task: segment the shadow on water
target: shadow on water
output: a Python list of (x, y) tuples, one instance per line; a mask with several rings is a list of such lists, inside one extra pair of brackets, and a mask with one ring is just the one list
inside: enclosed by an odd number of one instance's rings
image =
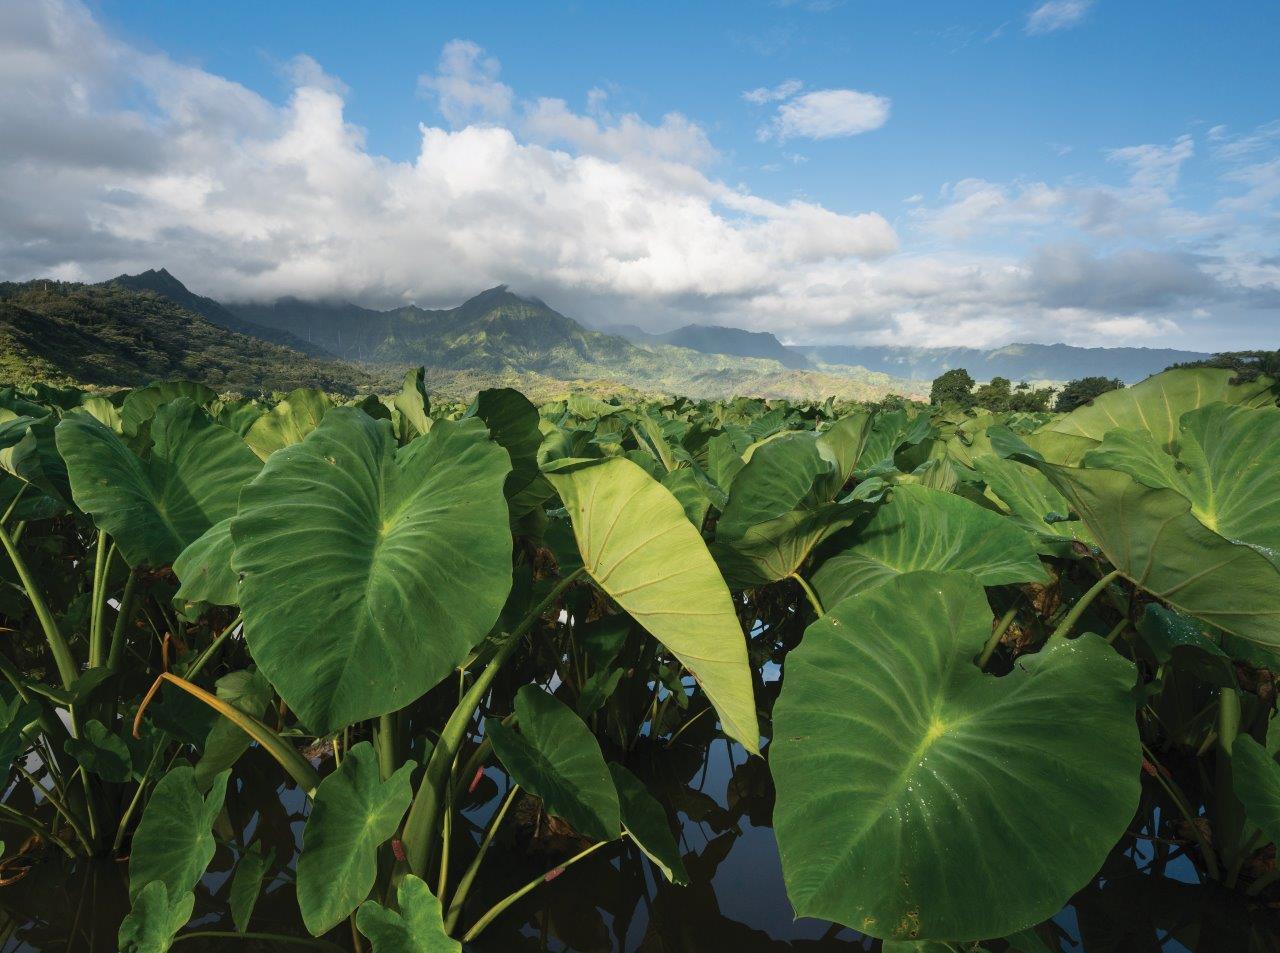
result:
[[(571, 951), (578, 953), (831, 953), (879, 950), (879, 942), (820, 920), (793, 920), (770, 823), (774, 791), (766, 765), (716, 734), (710, 717), (700, 719), (671, 746), (642, 738), (627, 763), (682, 824), (681, 845), (691, 882), (686, 888), (669, 885), (646, 858), (627, 842), (603, 851), (540, 886), (497, 919), (470, 949), (480, 953)], [(1050, 949), (1096, 953), (1258, 953), (1280, 950), (1275, 912), (1252, 908), (1240, 895), (1203, 883), (1155, 810), (1155, 826), (1124, 837), (1095, 879), (1083, 888), (1043, 932)], [(226, 844), (261, 839), (278, 859), (253, 915), (251, 930), (306, 937), (297, 909), (291, 872), (305, 819), (305, 799), (296, 788), (279, 785), (279, 768), (256, 747), (240, 762), (227, 798), (227, 819), (215, 830), (220, 846), (198, 890), (195, 920), (183, 931), (229, 931), (228, 894), (235, 853)], [(73, 950), (109, 953), (128, 906), (125, 863), (48, 861), (0, 890), (0, 953)], [(519, 798), (494, 843), (461, 921), (468, 925), (497, 900), (578, 850), (583, 842), (542, 815), (536, 800)], [(453, 884), (471, 860), (479, 835), (506, 794), (507, 779), (492, 767), (470, 797), (455, 828), (450, 868)], [(282, 948), (270, 941), (191, 937), (173, 947), (179, 953), (232, 950), (251, 953)], [(350, 926), (344, 923), (325, 938), (344, 949), (352, 949)]]

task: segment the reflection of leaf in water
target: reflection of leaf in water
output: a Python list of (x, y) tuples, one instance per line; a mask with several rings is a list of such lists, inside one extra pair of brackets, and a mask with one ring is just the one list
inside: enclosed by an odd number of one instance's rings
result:
[(726, 806), (736, 819), (745, 815), (756, 828), (770, 826), (775, 796), (774, 785), (767, 764), (763, 759), (752, 758), (736, 766), (734, 773), (728, 784), (726, 794)]

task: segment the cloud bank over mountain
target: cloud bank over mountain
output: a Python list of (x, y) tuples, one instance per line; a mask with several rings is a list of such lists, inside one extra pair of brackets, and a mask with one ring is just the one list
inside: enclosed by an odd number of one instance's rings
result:
[[(231, 301), (296, 296), (351, 299), (372, 305), (454, 303), (477, 288), (505, 282), (590, 322), (670, 327), (693, 321), (771, 330), (787, 339), (982, 345), (1021, 340), (1197, 346), (1213, 336), (1197, 325), (1210, 313), (1263, 313), (1280, 305), (1280, 254), (1274, 228), (1280, 185), (1276, 138), (1263, 130), (1180, 135), (1171, 142), (1118, 146), (1109, 154), (1115, 182), (959, 180), (910, 205), (840, 212), (810, 197), (773, 198), (725, 180), (725, 158), (707, 125), (675, 111), (656, 119), (614, 110), (604, 89), (586, 90), (583, 109), (557, 98), (525, 98), (503, 79), (501, 63), (472, 40), (451, 40), (417, 82), (423, 113), (417, 157), (403, 162), (376, 153), (346, 116), (347, 86), (304, 54), (287, 65), (290, 94), (276, 103), (235, 81), (118, 39), (74, 0), (0, 2), (0, 277), (93, 279), (165, 265), (200, 292)], [(812, 90), (793, 80), (744, 94), (761, 110), (762, 130), (779, 141), (866, 135), (899, 117), (888, 96), (837, 89)], [(1209, 210), (1190, 210), (1178, 201), (1179, 170), (1200, 149), (1222, 165), (1223, 198)]]

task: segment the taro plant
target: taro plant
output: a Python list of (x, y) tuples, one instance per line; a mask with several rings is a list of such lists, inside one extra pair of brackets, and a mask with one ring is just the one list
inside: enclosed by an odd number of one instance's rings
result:
[[(305, 389), (260, 402), (220, 396), (197, 384), (165, 383), (122, 394), (0, 391), (0, 542), (5, 550), (0, 738), (10, 778), (0, 808), (8, 869), (32, 870), (47, 855), (127, 859), (127, 915), (117, 928), (120, 949), (153, 952), (200, 937), (389, 951), (446, 950), (501, 935), (513, 912), (565, 870), (615, 862), (646, 865), (673, 890), (706, 874), (661, 783), (692, 746), (723, 737), (737, 754), (733, 783), (767, 789), (786, 889), (796, 913), (848, 926), (896, 950), (1050, 949), (1054, 914), (1133, 842), (1151, 843), (1156, 866), (1186, 858), (1201, 878), (1252, 903), (1276, 899), (1279, 784), (1272, 675), (1280, 639), (1280, 417), (1273, 380), (1182, 368), (1063, 414), (753, 401), (616, 403), (579, 395), (537, 408), (512, 389), (484, 390), (469, 404), (430, 401), (422, 371), (409, 372), (399, 393), (345, 403)], [(545, 837), (517, 876), (498, 861), (532, 831)], [(261, 784), (296, 807), (251, 813), (242, 803)], [(297, 935), (263, 912), (283, 895), (296, 914)]]

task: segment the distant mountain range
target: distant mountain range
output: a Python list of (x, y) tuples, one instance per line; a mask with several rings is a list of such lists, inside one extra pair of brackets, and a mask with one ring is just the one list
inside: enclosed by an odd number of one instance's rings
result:
[(1014, 343), (996, 349), (836, 345), (783, 345), (773, 334), (718, 326), (690, 325), (658, 335), (633, 325), (617, 325), (608, 329), (638, 343), (660, 342), (710, 353), (768, 358), (794, 369), (826, 370), (836, 372), (842, 367), (856, 367), (902, 379), (925, 382), (950, 369), (963, 366), (979, 382), (999, 376), (1016, 382), (1023, 380), (1065, 381), (1088, 376), (1118, 377), (1127, 384), (1135, 383), (1176, 363), (1194, 362), (1212, 356), (1206, 353), (1169, 349), (1131, 348), (1083, 348), (1060, 344)]
[(631, 325), (592, 331), (538, 299), (517, 295), (504, 285), (486, 290), (453, 309), (430, 310), (411, 305), (381, 312), (351, 304), (283, 298), (267, 304), (226, 304), (193, 293), (162, 268), (91, 285), (43, 280), (0, 284), (0, 374), (9, 380), (33, 376), (100, 384), (134, 384), (165, 376), (191, 376), (223, 389), (284, 389), (305, 384), (350, 393), (389, 383), (405, 366), (425, 365), (440, 388), (462, 393), (499, 384), (523, 387), (543, 395), (576, 387), (618, 388), (702, 397), (741, 395), (800, 398), (832, 395), (849, 399), (874, 399), (889, 393), (926, 395), (929, 381), (946, 369), (965, 366), (976, 379), (1063, 380), (1099, 374), (1132, 383), (1175, 363), (1202, 359), (1208, 355), (1188, 351), (1017, 344), (995, 349), (783, 345), (773, 334), (728, 327), (692, 325), (656, 335)]

